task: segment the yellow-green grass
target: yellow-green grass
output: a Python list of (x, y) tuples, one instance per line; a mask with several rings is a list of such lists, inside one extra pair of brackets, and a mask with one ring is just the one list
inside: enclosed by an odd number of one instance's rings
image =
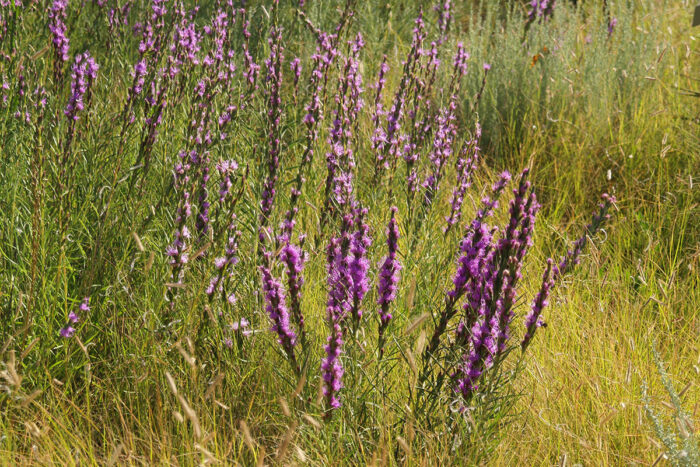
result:
[[(83, 285), (103, 199), (93, 194), (112, 181), (113, 153), (106, 151), (115, 131), (97, 117), (80, 146), (84, 155), (79, 167), (87, 188), (76, 198), (72, 232), (77, 240), (63, 260), (51, 232), (55, 224), (47, 201), (39, 251), (33, 251), (25, 226), (31, 224), (31, 138), (5, 119), (7, 139), (0, 183), (3, 211), (0, 282), (4, 324), (2, 349), (7, 395), (0, 399), (0, 461), (4, 464), (195, 464), (207, 461), (247, 464), (381, 464), (600, 465), (652, 464), (663, 451), (641, 406), (642, 383), (648, 383), (656, 410), (671, 417), (651, 352), (654, 341), (672, 376), (686, 406), (698, 427), (700, 347), (700, 264), (700, 150), (697, 99), (680, 95), (679, 89), (698, 88), (698, 40), (688, 28), (689, 1), (612, 5), (621, 14), (619, 34), (606, 43), (602, 16), (596, 5), (587, 6), (587, 20), (566, 9), (553, 25), (534, 30), (531, 45), (523, 53), (517, 27), (500, 34), (496, 7), (481, 15), (462, 5), (455, 10), (459, 25), (447, 47), (462, 39), (472, 56), (465, 101), (469, 103), (479, 84), (481, 61), (494, 64), (478, 113), (485, 132), (484, 159), (465, 204), (464, 220), (470, 220), (496, 172), (532, 167), (532, 179), (542, 206), (533, 247), (526, 263), (515, 334), (522, 335), (521, 319), (537, 289), (546, 257), (560, 255), (583, 230), (602, 191), (613, 191), (619, 200), (610, 224), (590, 244), (580, 266), (557, 286), (544, 315), (549, 327), (540, 329), (520, 364), (520, 372), (510, 388), (518, 395), (511, 415), (467, 439), (462, 424), (451, 436), (447, 425), (424, 427), (405, 409), (423, 334), (433, 329), (431, 319), (412, 325), (427, 312), (436, 315), (450, 283), (460, 231), (443, 236), (441, 229), (455, 175), (450, 173), (434, 207), (418, 233), (411, 232), (401, 189), (390, 200), (387, 187), (373, 185), (368, 143), (359, 150), (358, 193), (370, 209), (372, 268), (384, 253), (383, 232), (391, 202), (399, 205), (403, 270), (385, 361), (378, 366), (373, 350), (376, 345), (375, 291), (368, 293), (365, 332), (356, 340), (348, 339), (343, 407), (330, 422), (322, 421), (318, 369), (325, 337), (325, 254), (315, 241), (324, 172), (320, 158), (306, 188), (299, 226), (311, 234), (303, 302), (312, 344), (306, 378), (299, 384), (271, 334), (260, 301), (254, 249), (255, 187), (247, 191), (241, 214), (244, 235), (237, 316), (248, 316), (258, 331), (242, 350), (210, 352), (190, 345), (202, 318), (211, 266), (193, 266), (178, 305), (178, 345), (156, 333), (169, 271), (163, 251), (171, 237), (175, 198), (166, 200), (147, 229), (135, 226), (161, 198), (182, 138), (183, 113), (169, 114), (161, 132), (143, 204), (117, 186), (113, 221), (106, 228), (106, 246), (92, 287), (97, 305), (74, 341), (62, 342), (55, 333)], [(355, 28), (366, 34), (365, 83), (372, 83), (382, 52), (391, 57), (390, 89), (398, 84), (398, 65), (408, 44), (414, 5), (392, 5), (390, 25), (384, 28), (376, 2), (359, 5)], [(108, 78), (99, 85), (94, 112), (118, 113), (133, 50), (116, 51), (102, 68)], [(244, 161), (262, 134), (260, 117), (251, 115), (221, 154)], [(283, 158), (283, 181), (291, 180), (302, 145), (301, 110), (288, 109), (287, 159)], [(309, 52), (311, 40), (286, 9), (290, 49)], [(41, 278), (32, 290), (28, 279), (32, 255), (37, 255)], [(532, 54), (560, 42), (560, 55), (546, 55), (531, 67)], [(459, 130), (472, 130), (474, 115), (465, 109)], [(316, 21), (335, 14), (316, 5), (310, 12)], [(368, 139), (371, 122), (364, 118), (358, 130)], [(282, 215), (288, 190), (280, 190), (278, 215)], [(585, 47), (588, 33), (595, 34), (594, 53)], [(495, 217), (501, 225), (507, 220), (504, 206)], [(24, 330), (25, 315), (32, 311), (32, 327)], [(611, 67), (629, 65), (628, 77)], [(32, 55), (36, 43), (27, 39), (26, 52)], [(46, 140), (47, 158), (56, 149)], [(549, 88), (532, 86), (549, 79)], [(145, 252), (136, 246), (135, 229)]]

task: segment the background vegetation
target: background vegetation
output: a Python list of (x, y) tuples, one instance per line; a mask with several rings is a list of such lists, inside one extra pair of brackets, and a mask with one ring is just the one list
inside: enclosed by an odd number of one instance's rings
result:
[[(558, 257), (581, 232), (603, 191), (614, 193), (619, 200), (611, 224), (591, 243), (582, 264), (553, 292), (546, 322), (520, 363), (518, 375), (493, 396), (499, 409), (474, 414), (473, 425), (424, 424), (405, 407), (415, 371), (413, 352), (432, 320), (413, 325), (426, 311), (435, 315), (451, 279), (459, 234), (444, 236), (441, 229), (456, 176), (452, 164), (433, 210), (417, 232), (405, 221), (406, 203), (386, 182), (374, 183), (368, 114), (358, 120), (357, 191), (370, 213), (372, 278), (384, 250), (383, 234), (390, 204), (397, 204), (402, 238), (398, 249), (404, 266), (383, 366), (368, 349), (375, 341), (375, 288), (368, 294), (368, 326), (348, 352), (342, 408), (326, 423), (318, 399), (318, 366), (325, 341), (326, 270), (324, 248), (315, 243), (323, 201), (324, 161), (317, 156), (300, 204), (299, 228), (309, 234), (303, 303), (312, 347), (308, 355), (308, 379), (299, 385), (269, 329), (256, 262), (257, 203), (262, 181), (259, 148), (265, 148), (264, 96), (258, 92), (212, 152), (212, 160), (231, 158), (251, 168), (238, 214), (242, 235), (233, 316), (248, 318), (255, 333), (239, 347), (203, 351), (193, 345), (199, 325), (207, 319), (204, 309), (211, 265), (193, 265), (177, 301), (175, 338), (163, 332), (170, 267), (164, 250), (171, 243), (178, 199), (171, 187), (173, 166), (185, 143), (196, 73), (182, 74), (183, 97), (166, 108), (147, 172), (138, 158), (141, 135), (138, 124), (127, 132), (123, 150), (119, 150), (121, 116), (138, 53), (132, 25), (109, 28), (108, 4), (70, 2), (67, 24), (72, 54), (88, 49), (100, 66), (87, 115), (78, 120), (69, 222), (64, 228), (56, 204), (62, 139), (68, 124), (62, 113), (70, 92), (68, 67), (61, 87), (55, 82), (46, 1), (3, 6), (2, 78), (9, 98), (0, 111), (0, 344), (4, 393), (0, 397), (0, 457), (5, 464), (173, 463), (424, 464), (453, 463), (594, 465), (653, 464), (667, 449), (657, 437), (644, 404), (673, 427), (678, 415), (662, 386), (652, 349), (654, 341), (689, 418), (680, 431), (688, 439), (698, 424), (700, 357), (700, 187), (700, 124), (698, 110), (698, 33), (689, 27), (692, 5), (688, 0), (617, 2), (584, 2), (576, 8), (561, 0), (551, 20), (527, 24), (526, 6), (454, 2), (452, 25), (442, 55), (447, 64), (460, 41), (471, 55), (457, 122), (461, 134), (473, 132), (477, 117), (483, 128), (482, 160), (465, 203), (464, 219), (471, 219), (497, 172), (528, 167), (542, 207), (523, 281), (524, 297), (515, 322), (521, 323), (548, 256)], [(366, 45), (360, 56), (368, 103), (383, 54), (391, 67), (386, 88), (396, 89), (420, 3), (394, 0), (358, 2), (347, 29), (363, 33)], [(261, 2), (248, 2), (251, 52), (260, 65), (269, 52), (267, 37), (274, 16), (281, 24), (287, 60), (300, 56), (304, 67), (298, 100), (306, 102), (315, 37), (297, 13), (298, 2), (282, 2), (275, 15)], [(281, 220), (304, 145), (303, 106), (294, 104), (289, 69), (285, 63), (280, 184), (274, 225)], [(31, 102), (17, 99), (20, 73), (26, 75), (28, 94), (43, 85), (49, 93), (45, 124), (26, 123), (14, 113)], [(344, 3), (309, 0), (303, 9), (312, 23), (325, 31), (336, 25)], [(57, 333), (84, 296), (91, 296), (91, 311), (83, 316), (74, 339), (63, 339)], [(424, 7), (429, 38), (435, 41), (438, 17), (427, 2)], [(208, 22), (215, 6), (202, 3), (194, 21), (201, 27)], [(482, 82), (484, 61), (492, 65), (477, 109), (472, 104)], [(149, 5), (136, 1), (130, 17), (145, 18)], [(326, 151), (327, 120), (316, 145), (318, 156)], [(449, 77), (445, 67), (436, 87), (445, 86)], [(223, 338), (212, 330), (209, 346)], [(618, 19), (612, 34), (607, 31), (611, 17)]]

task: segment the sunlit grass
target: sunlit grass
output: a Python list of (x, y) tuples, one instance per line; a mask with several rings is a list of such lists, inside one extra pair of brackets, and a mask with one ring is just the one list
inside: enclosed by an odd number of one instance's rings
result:
[[(580, 266), (557, 287), (544, 314), (549, 326), (540, 329), (508, 391), (518, 395), (510, 415), (467, 438), (463, 427), (425, 426), (406, 407), (420, 357), (419, 344), (433, 328), (430, 317), (413, 325), (425, 313), (436, 315), (451, 280), (460, 233), (441, 234), (455, 175), (451, 164), (433, 208), (417, 233), (407, 219), (402, 165), (397, 190), (373, 181), (369, 117), (359, 121), (357, 193), (370, 210), (372, 290), (368, 293), (364, 331), (348, 345), (343, 406), (329, 423), (323, 420), (318, 371), (327, 332), (325, 323), (326, 279), (324, 244), (316, 244), (323, 197), (326, 120), (313, 169), (305, 186), (298, 226), (309, 234), (303, 304), (311, 346), (302, 381), (296, 379), (278, 345), (263, 310), (255, 244), (260, 168), (252, 159), (253, 147), (265, 145), (260, 96), (229, 131), (230, 137), (212, 151), (212, 160), (224, 157), (250, 163), (250, 183), (237, 210), (243, 237), (235, 315), (250, 318), (256, 333), (240, 348), (195, 348), (195, 330), (208, 320), (204, 307), (211, 267), (197, 262), (190, 270), (177, 307), (178, 339), (170, 342), (160, 331), (170, 270), (163, 250), (171, 242), (177, 197), (170, 189), (173, 163), (185, 140), (190, 95), (165, 113), (143, 191), (130, 191), (140, 134), (129, 133), (123, 160), (117, 160), (118, 118), (124, 103), (137, 42), (126, 26), (120, 36), (109, 37), (105, 12), (89, 2), (71, 21), (71, 50), (89, 48), (101, 66), (89, 116), (81, 120), (76, 147), (75, 189), (66, 248), (58, 245), (52, 178), (65, 124), (61, 112), (68, 90), (50, 98), (49, 107), (56, 115), (50, 130), (40, 135), (3, 109), (0, 167), (0, 352), (4, 393), (0, 398), (0, 457), (5, 464), (191, 464), (216, 461), (245, 464), (411, 464), (574, 465), (652, 464), (663, 451), (644, 412), (641, 387), (646, 382), (657, 411), (671, 417), (650, 348), (655, 340), (678, 391), (687, 386), (682, 399), (698, 430), (700, 355), (700, 220), (700, 145), (696, 98), (681, 95), (678, 89), (697, 89), (698, 33), (689, 29), (690, 1), (611, 3), (619, 26), (608, 40), (605, 14), (595, 1), (576, 12), (563, 1), (551, 23), (533, 25), (525, 42), (519, 13), (492, 4), (483, 10), (456, 1), (454, 26), (441, 58), (448, 64), (458, 41), (471, 53), (459, 125), (460, 134), (473, 131), (476, 115), (484, 128), (482, 163), (466, 199), (463, 221), (471, 220), (481, 198), (501, 169), (517, 173), (528, 165), (542, 208), (523, 280), (523, 293), (514, 324), (517, 335), (548, 256), (559, 257), (581, 233), (602, 191), (613, 192), (619, 200), (611, 222), (589, 247)], [(397, 87), (417, 8), (412, 2), (359, 2), (350, 30), (363, 32), (367, 44), (362, 56), (367, 105), (382, 55), (389, 61), (388, 90)], [(376, 265), (385, 252), (383, 233), (391, 203), (399, 206), (400, 258), (404, 265), (384, 362), (376, 362)], [(32, 5), (23, 14), (15, 61), (0, 70), (14, 81), (19, 61), (29, 70), (30, 84), (50, 83), (52, 59), (42, 6)], [(281, 220), (304, 141), (303, 108), (286, 101), (281, 176), (276, 215)], [(279, 11), (288, 57), (302, 56), (307, 78), (314, 41), (289, 4)], [(93, 312), (84, 317), (75, 340), (61, 340), (56, 333), (85, 294), (93, 297)], [(269, 8), (251, 5), (252, 40), (260, 63), (265, 55)], [(331, 28), (340, 13), (321, 2), (307, 1), (308, 16), (321, 27)], [(484, 94), (476, 109), (470, 107), (481, 82), (482, 62), (492, 64)], [(426, 22), (434, 29), (435, 15), (426, 6)], [(114, 197), (107, 217), (102, 209), (112, 192)], [(508, 219), (503, 209), (495, 217), (501, 225)], [(96, 256), (93, 249), (98, 237), (103, 246)]]

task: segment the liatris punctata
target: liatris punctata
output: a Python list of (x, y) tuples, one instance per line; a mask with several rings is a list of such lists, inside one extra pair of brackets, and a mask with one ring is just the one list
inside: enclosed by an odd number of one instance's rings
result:
[(379, 336), (379, 351), (380, 359), (384, 351), (384, 345), (385, 333), (392, 316), (390, 312), (390, 305), (396, 299), (397, 285), (400, 277), (400, 273), (402, 266), (397, 258), (399, 233), (398, 226), (396, 219), (397, 208), (392, 205), (390, 219), (386, 231), (388, 253), (381, 263), (379, 274), (379, 281), (377, 286), (378, 292), (378, 297), (377, 302), (380, 307), (379, 314), (380, 321), (378, 334)]
[[(286, 302), (286, 298), (282, 284), (273, 276), (270, 270), (267, 266), (260, 266), (262, 277), (263, 290), (265, 294), (266, 307), (266, 311), (272, 322), (271, 330), (277, 334), (279, 343), (282, 347), (289, 360), (296, 374), (300, 375), (300, 368), (297, 362), (294, 349), (297, 341), (296, 335), (290, 325), (289, 313)], [(269, 256), (269, 252), (264, 254)], [(269, 262), (269, 257), (266, 262)]]
[(445, 218), (447, 224), (443, 230), (446, 235), (455, 224), (459, 223), (462, 213), (462, 206), (467, 189), (471, 186), (471, 180), (473, 172), (478, 164), (480, 152), (479, 144), (481, 133), (481, 127), (477, 122), (475, 138), (469, 141), (465, 142), (457, 162), (457, 183), (454, 189), (450, 203), (451, 210), (450, 215)]
[(349, 272), (352, 283), (351, 288), (351, 312), (355, 328), (358, 328), (362, 315), (361, 302), (369, 288), (369, 280), (367, 275), (369, 267), (369, 261), (367, 258), (367, 250), (372, 242), (369, 232), (369, 226), (365, 223), (365, 218), (367, 214), (367, 209), (356, 208), (354, 211), (355, 221), (354, 219), (355, 229), (350, 242), (350, 251)]
[(329, 335), (324, 349), (326, 354), (321, 363), (321, 372), (324, 383), (323, 391), (327, 407), (326, 416), (328, 420), (332, 415), (332, 410), (336, 409), (341, 406), (338, 393), (342, 387), (342, 378), (344, 371), (340, 358), (343, 344), (343, 333), (341, 325), (345, 318), (348, 306), (347, 292), (350, 288), (341, 244), (342, 238), (332, 237), (327, 248), (328, 297), (326, 311), (326, 319), (329, 330)]
[(440, 340), (446, 329), (448, 323), (457, 311), (456, 305), (458, 301), (467, 291), (467, 284), (471, 281), (475, 281), (482, 276), (484, 265), (492, 248), (491, 241), (493, 234), (483, 220), (490, 216), (497, 205), (498, 199), (511, 177), (508, 172), (503, 172), (492, 188), (491, 197), (485, 197), (482, 201), (482, 206), (466, 232), (460, 243), (461, 256), (458, 260), (458, 267), (453, 278), (453, 288), (446, 294), (445, 306), (427, 347), (424, 352), (424, 361), (437, 350)]
[(67, 15), (66, 10), (68, 6), (68, 0), (54, 0), (49, 10), (49, 27), (52, 37), (52, 42), (54, 49), (54, 76), (57, 86), (60, 86), (63, 75), (63, 67), (69, 58), (69, 52), (70, 42), (67, 36), (67, 28), (65, 23)]
[[(75, 311), (71, 311), (68, 316), (68, 321), (66, 325), (59, 331), (59, 335), (64, 338), (69, 338), (74, 336), (76, 329), (72, 326), (76, 324), (80, 321), (80, 317)], [(90, 312), (90, 305), (89, 307), (90, 297), (85, 297), (79, 307), (80, 312), (85, 313)]]
[(521, 344), (521, 349), (525, 351), (533, 338), (537, 328), (545, 325), (541, 317), (541, 313), (548, 303), (548, 297), (557, 280), (579, 263), (581, 254), (587, 242), (587, 238), (594, 235), (601, 229), (603, 225), (610, 217), (608, 211), (616, 202), (616, 198), (604, 192), (602, 196), (602, 202), (598, 205), (599, 211), (594, 215), (591, 223), (586, 226), (584, 234), (575, 242), (573, 250), (569, 250), (559, 265), (555, 265), (551, 258), (547, 260), (547, 266), (543, 274), (542, 283), (538, 293), (534, 299), (529, 313), (525, 319), (526, 332)]
[(275, 197), (278, 174), (281, 144), (280, 139), (281, 99), (283, 50), (281, 42), (281, 30), (273, 27), (268, 40), (270, 48), (269, 58), (265, 60), (266, 70), (266, 82), (268, 86), (266, 94), (267, 99), (268, 139), (268, 151), (266, 164), (267, 172), (264, 182), (260, 204), (260, 221), (259, 242), (261, 246), (264, 242), (265, 236), (263, 232), (268, 227)]
[(299, 240), (300, 247), (288, 241), (281, 249), (279, 257), (286, 267), (287, 283), (287, 287), (292, 315), (300, 335), (302, 347), (306, 347), (306, 333), (303, 314), (301, 308), (301, 289), (304, 283), (303, 270), (306, 256), (302, 248), (304, 242), (305, 236), (301, 236)]

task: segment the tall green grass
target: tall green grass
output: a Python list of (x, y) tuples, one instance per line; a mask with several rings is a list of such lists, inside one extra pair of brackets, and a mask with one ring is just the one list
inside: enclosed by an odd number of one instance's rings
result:
[[(72, 52), (89, 48), (101, 66), (89, 115), (79, 121), (69, 234), (63, 247), (57, 234), (55, 160), (65, 125), (61, 113), (69, 89), (50, 97), (50, 130), (41, 134), (13, 117), (13, 103), (2, 109), (0, 148), (0, 335), (3, 393), (0, 397), (0, 456), (5, 464), (193, 464), (201, 462), (297, 464), (524, 464), (581, 463), (585, 465), (651, 464), (664, 451), (643, 411), (642, 380), (651, 383), (651, 394), (660, 394), (650, 347), (653, 340), (685, 390), (684, 402), (697, 426), (699, 357), (700, 153), (694, 100), (677, 91), (692, 87), (699, 63), (696, 33), (683, 24), (689, 1), (608, 2), (619, 24), (609, 39), (602, 2), (587, 2), (577, 9), (560, 0), (554, 19), (526, 30), (520, 5), (458, 3), (449, 40), (441, 56), (448, 63), (458, 41), (471, 53), (459, 127), (463, 135), (482, 123), (484, 161), (462, 217), (469, 220), (496, 172), (530, 167), (542, 210), (524, 280), (528, 299), (536, 292), (545, 257), (558, 255), (581, 231), (602, 190), (614, 192), (620, 200), (614, 222), (594, 244), (579, 268), (555, 293), (546, 315), (549, 326), (539, 331), (514, 382), (493, 389), (503, 409), (454, 427), (438, 423), (428, 427), (406, 407), (422, 337), (430, 331), (430, 318), (412, 327), (423, 314), (436, 311), (450, 282), (459, 234), (441, 235), (455, 174), (451, 173), (422, 229), (413, 233), (400, 213), (404, 269), (384, 362), (380, 367), (369, 349), (375, 341), (374, 322), (349, 346), (342, 408), (329, 424), (320, 420), (318, 365), (324, 340), (325, 269), (323, 248), (311, 248), (303, 299), (311, 343), (307, 380), (300, 386), (279, 351), (262, 308), (254, 240), (260, 175), (250, 154), (265, 142), (260, 102), (255, 101), (211, 155), (250, 163), (251, 174), (239, 215), (245, 239), (241, 247), (236, 315), (250, 318), (257, 333), (240, 348), (207, 354), (191, 345), (191, 331), (203, 320), (209, 271), (199, 263), (192, 268), (178, 300), (179, 340), (172, 343), (159, 334), (169, 269), (163, 250), (171, 240), (176, 198), (170, 187), (172, 166), (184, 142), (190, 96), (166, 111), (143, 190), (130, 191), (131, 180), (142, 173), (136, 162), (139, 134), (129, 133), (122, 161), (116, 158), (118, 129), (113, 122), (124, 104), (136, 42), (125, 27), (120, 37), (107, 35), (105, 13), (89, 1), (69, 18)], [(350, 30), (363, 32), (367, 45), (362, 55), (365, 84), (373, 82), (383, 54), (390, 63), (389, 89), (396, 87), (417, 11), (415, 2), (358, 2)], [(9, 80), (22, 64), (35, 81), (49, 83), (52, 63), (43, 2), (27, 6), (16, 26), (14, 59), (2, 61), (0, 75)], [(383, 253), (382, 236), (389, 202), (406, 212), (402, 197), (372, 184), (369, 119), (363, 118), (358, 127), (366, 142), (359, 148), (358, 191), (370, 210), (372, 268)], [(302, 110), (287, 103), (283, 125), (284, 146), (278, 205), (283, 207), (303, 144)], [(286, 57), (302, 56), (307, 74), (314, 43), (291, 4), (281, 3), (279, 21), (285, 29)], [(316, 230), (325, 170), (320, 156), (306, 185), (299, 219), (302, 230)], [(93, 310), (83, 321), (75, 340), (61, 340), (56, 333), (85, 294), (93, 297)], [(251, 1), (252, 43), (260, 61), (265, 54), (269, 9)], [(345, 2), (310, 2), (307, 11), (314, 24), (329, 30)], [(472, 109), (483, 61), (492, 64), (482, 101)], [(426, 5), (426, 21), (434, 28), (435, 17)], [(523, 302), (514, 325), (519, 325), (528, 302)]]

